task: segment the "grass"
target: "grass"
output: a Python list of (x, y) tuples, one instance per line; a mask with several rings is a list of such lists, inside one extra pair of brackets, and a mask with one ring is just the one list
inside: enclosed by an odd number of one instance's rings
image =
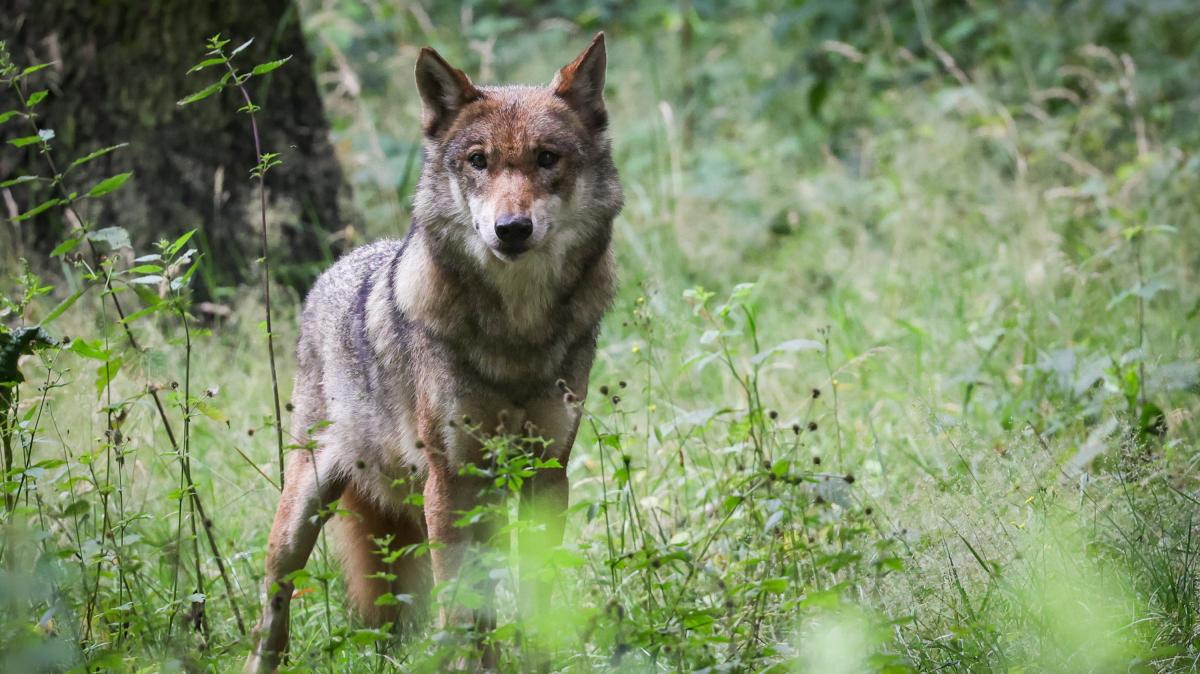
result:
[[(724, 26), (728, 50), (688, 65), (653, 40), (611, 35), (610, 93), (615, 149), (628, 197), (615, 237), (624, 282), (601, 339), (583, 429), (571, 458), (572, 506), (567, 542), (551, 559), (559, 591), (552, 616), (516, 616), (507, 562), (499, 561), (502, 669), (521, 672), (545, 656), (556, 670), (933, 671), (1191, 671), (1200, 666), (1197, 426), (1197, 163), (1177, 127), (1130, 102), (1121, 55), (1075, 46), (1061, 48), (1087, 75), (1068, 106), (1040, 109), (1012, 81), (887, 51), (829, 53), (849, 61), (816, 118), (798, 122), (761, 96), (761, 78), (787, 60), (766, 22), (743, 20)], [(97, 386), (97, 362), (75, 346), (26, 358), (16, 410), (20, 500), (4, 520), (0, 670), (233, 671), (247, 650), (230, 608), (256, 616), (266, 535), (277, 496), (271, 377), (262, 353), (261, 307), (248, 293), (212, 331), (191, 326), (190, 363), (182, 321), (165, 313), (134, 324), (143, 352), (131, 352), (98, 293), (91, 293), (54, 324), (55, 331), (118, 353), (124, 364), (109, 386)], [(414, 177), (409, 164), (419, 126), (409, 74), (416, 43), (439, 40), (386, 16), (394, 45), (329, 6), (307, 13), (314, 44), (344, 56), (342, 69), (329, 68), (327, 102), (369, 236), (400, 234)], [(452, 661), (462, 642), (427, 630), (397, 645), (355, 623), (344, 606), (331, 540), (320, 544), (292, 606), (294, 671), (435, 671)], [(491, 67), (499, 80), (542, 81), (583, 42), (548, 29), (497, 46)], [(184, 439), (198, 492), (212, 522), (196, 522), (148, 386), (162, 390), (167, 415)], [(274, 323), (279, 344), (294, 343), (298, 300), (277, 289)], [(236, 591), (229, 597), (199, 529), (211, 525)], [(678, 97), (679, 71), (708, 84), (690, 103)], [(35, 323), (54, 303), (35, 297), (24, 319)], [(357, 94), (344, 85), (352, 73), (368, 82)], [(291, 356), (280, 359), (280, 381), (291, 381)]]

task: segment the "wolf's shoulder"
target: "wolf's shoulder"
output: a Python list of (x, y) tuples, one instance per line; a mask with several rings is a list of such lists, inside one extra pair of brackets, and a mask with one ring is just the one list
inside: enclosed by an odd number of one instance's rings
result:
[(399, 239), (383, 239), (359, 247), (344, 255), (333, 265), (320, 275), (306, 298), (304, 310), (306, 314), (323, 313), (333, 313), (349, 307), (365, 281), (381, 269), (388, 267), (403, 250), (404, 241)]

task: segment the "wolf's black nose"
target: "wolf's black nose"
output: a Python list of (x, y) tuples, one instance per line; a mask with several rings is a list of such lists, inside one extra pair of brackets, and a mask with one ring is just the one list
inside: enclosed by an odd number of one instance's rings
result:
[(495, 231), (497, 236), (503, 244), (518, 244), (528, 239), (533, 232), (533, 223), (529, 217), (518, 215), (502, 215), (496, 220)]

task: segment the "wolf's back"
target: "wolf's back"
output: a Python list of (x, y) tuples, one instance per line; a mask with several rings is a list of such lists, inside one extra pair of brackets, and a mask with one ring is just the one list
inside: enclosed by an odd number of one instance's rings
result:
[(366, 294), (390, 267), (403, 248), (403, 241), (387, 239), (361, 246), (341, 258), (320, 276), (305, 301), (300, 320), (300, 331), (297, 349), (297, 388), (318, 384), (326, 370), (340, 374), (350, 374), (359, 364), (354, 356), (356, 338), (355, 327), (361, 326), (364, 319)]
[(362, 293), (370, 287), (371, 277), (382, 268), (390, 266), (403, 247), (403, 240), (386, 239), (355, 248), (345, 255), (319, 277), (304, 302), (304, 311), (300, 315), (300, 339), (298, 347), (302, 367), (306, 350), (315, 348), (319, 350), (332, 339), (347, 338), (346, 331), (354, 322), (355, 311), (362, 312)]

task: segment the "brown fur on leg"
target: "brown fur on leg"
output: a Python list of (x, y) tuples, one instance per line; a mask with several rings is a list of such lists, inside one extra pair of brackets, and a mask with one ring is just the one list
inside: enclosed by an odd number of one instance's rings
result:
[[(350, 602), (367, 625), (377, 626), (390, 622), (398, 633), (407, 629), (425, 614), (431, 581), (431, 571), (428, 555), (405, 554), (389, 564), (382, 559), (376, 539), (393, 536), (388, 548), (394, 552), (405, 546), (423, 542), (425, 534), (421, 524), (409, 515), (383, 512), (349, 487), (343, 495), (340, 506), (349, 513), (336, 517), (338, 548)], [(410, 595), (413, 603), (377, 604), (377, 599), (384, 594)], [(372, 576), (383, 573), (394, 574), (394, 581)]]

